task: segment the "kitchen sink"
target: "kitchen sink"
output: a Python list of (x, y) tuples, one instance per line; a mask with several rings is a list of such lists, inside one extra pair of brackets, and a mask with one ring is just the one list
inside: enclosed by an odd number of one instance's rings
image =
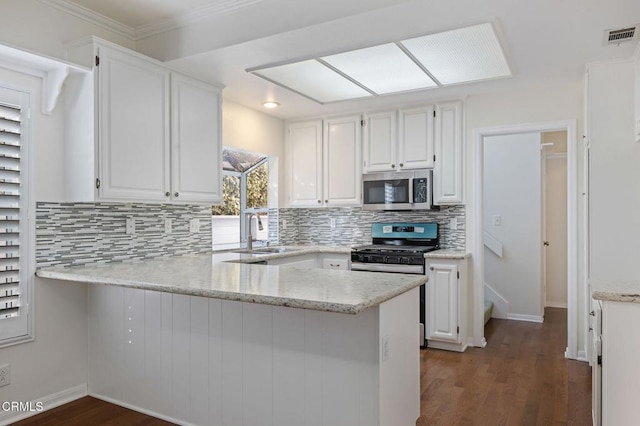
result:
[(244, 249), (242, 250), (234, 250), (235, 253), (248, 254), (270, 254), (285, 253), (297, 251), (300, 249), (281, 247), (259, 247), (251, 250)]

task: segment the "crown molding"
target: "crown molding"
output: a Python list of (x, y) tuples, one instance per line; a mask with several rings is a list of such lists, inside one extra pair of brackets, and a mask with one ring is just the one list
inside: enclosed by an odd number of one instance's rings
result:
[(134, 28), (130, 27), (87, 8), (79, 5), (69, 0), (39, 0), (40, 2), (63, 12), (71, 15), (90, 23), (115, 33), (132, 41), (136, 40)]
[(117, 34), (130, 40), (135, 41), (180, 28), (214, 16), (220, 16), (233, 13), (244, 8), (263, 2), (265, 0), (218, 0), (212, 3), (165, 20), (137, 27), (128, 26), (69, 0), (37, 0), (42, 3)]
[(189, 11), (166, 20), (138, 27), (134, 30), (136, 40), (147, 38), (161, 33), (181, 28), (208, 18), (230, 14), (250, 6), (263, 2), (265, 0), (217, 0), (216, 2)]

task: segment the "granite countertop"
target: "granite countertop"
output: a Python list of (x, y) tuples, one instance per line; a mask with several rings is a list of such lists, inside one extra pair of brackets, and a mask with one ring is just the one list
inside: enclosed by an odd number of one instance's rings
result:
[(331, 270), (259, 265), (238, 262), (257, 261), (301, 254), (324, 253), (350, 253), (350, 248), (307, 247), (293, 252), (262, 255), (227, 253), (203, 254), (160, 258), (138, 261), (65, 267), (43, 267), (36, 271), (37, 277), (69, 281), (120, 286), (125, 287), (248, 302), (350, 314), (356, 314), (401, 294), (426, 282), (427, 276), (339, 270)]
[(640, 303), (640, 280), (630, 281), (632, 280), (609, 280), (593, 278), (590, 281), (593, 299), (605, 301)]
[(425, 253), (424, 257), (428, 259), (430, 258), (451, 259), (463, 259), (471, 257), (471, 253), (463, 250), (447, 249), (436, 250), (431, 252)]

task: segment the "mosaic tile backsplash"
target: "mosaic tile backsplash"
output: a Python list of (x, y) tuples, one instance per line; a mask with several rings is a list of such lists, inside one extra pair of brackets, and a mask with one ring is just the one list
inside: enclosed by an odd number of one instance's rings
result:
[[(58, 265), (65, 266), (96, 262), (103, 263), (210, 251), (212, 242), (211, 233), (211, 206), (133, 203), (58, 203), (38, 202), (36, 206), (36, 262), (38, 267)], [(125, 232), (126, 219), (131, 217), (135, 219), (135, 233), (130, 235)], [(189, 233), (189, 223), (192, 218), (199, 218), (200, 230), (195, 233)], [(165, 235), (165, 218), (170, 218), (172, 223), (172, 232)]]
[[(440, 210), (395, 212), (375, 211), (365, 211), (358, 207), (348, 208), (328, 208), (310, 209), (288, 208), (279, 209), (278, 213), (279, 219), (279, 243), (285, 245), (305, 244), (322, 245), (358, 245), (371, 244), (371, 223), (376, 222), (437, 222), (439, 226), (441, 248), (464, 250), (466, 242), (465, 215), (465, 206), (442, 206)], [(450, 219), (457, 219), (457, 230), (450, 229)], [(335, 228), (331, 229), (330, 222), (331, 218), (335, 219)]]

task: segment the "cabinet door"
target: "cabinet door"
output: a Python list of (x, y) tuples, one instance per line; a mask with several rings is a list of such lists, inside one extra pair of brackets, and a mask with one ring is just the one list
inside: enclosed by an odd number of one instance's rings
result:
[(289, 180), (290, 206), (318, 206), (322, 204), (322, 120), (314, 120), (306, 122), (295, 123), (289, 124), (287, 150), (289, 157)]
[(429, 340), (439, 340), (449, 342), (459, 342), (458, 291), (458, 266), (454, 263), (433, 263), (429, 265), (429, 280), (426, 285), (426, 331), (427, 329), (426, 338)]
[(177, 74), (172, 74), (171, 79), (172, 94), (171, 105), (171, 132), (172, 162), (171, 197), (174, 201), (212, 204), (221, 202), (221, 113), (220, 90), (214, 86)]
[(365, 120), (363, 155), (364, 153), (363, 171), (364, 173), (395, 170), (397, 166), (396, 158), (397, 152), (397, 123), (395, 110), (368, 115)]
[(361, 157), (361, 119), (359, 115), (328, 119), (325, 124), (324, 143), (324, 202), (326, 206), (361, 205), (361, 182), (362, 178)]
[(418, 108), (400, 110), (399, 115), (399, 140), (398, 169), (413, 169), (434, 168), (434, 107), (430, 105)]
[(101, 47), (99, 48), (100, 63), (98, 67), (99, 151), (99, 174), (100, 182), (99, 195), (101, 199), (156, 201), (168, 201), (170, 160), (169, 105), (169, 71), (152, 62), (136, 55)]
[(463, 200), (462, 188), (463, 172), (463, 165), (462, 110), (462, 102), (457, 102), (437, 105), (436, 116), (435, 150), (436, 160), (434, 171), (434, 204), (438, 205), (451, 204), (461, 204)]

